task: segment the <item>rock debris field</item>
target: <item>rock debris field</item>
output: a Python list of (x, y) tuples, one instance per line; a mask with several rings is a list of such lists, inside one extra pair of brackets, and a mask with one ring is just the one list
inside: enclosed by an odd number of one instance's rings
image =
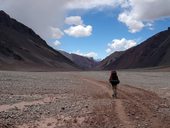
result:
[(121, 82), (118, 86), (118, 99), (112, 99), (112, 92), (110, 84), (108, 82), (109, 72), (70, 72), (20, 72), (0, 71), (0, 128), (170, 128), (170, 72), (153, 72), (121, 71), (117, 72)]

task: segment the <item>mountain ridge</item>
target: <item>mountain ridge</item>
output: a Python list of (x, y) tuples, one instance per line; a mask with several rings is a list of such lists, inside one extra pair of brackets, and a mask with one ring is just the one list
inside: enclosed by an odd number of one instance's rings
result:
[(63, 70), (77, 70), (80, 68), (79, 67), (67, 58), (57, 51), (55, 50), (51, 47), (38, 35), (31, 29), (26, 26), (23, 24), (12, 18), (7, 14), (3, 11), (0, 11), (0, 69), (11, 70)]

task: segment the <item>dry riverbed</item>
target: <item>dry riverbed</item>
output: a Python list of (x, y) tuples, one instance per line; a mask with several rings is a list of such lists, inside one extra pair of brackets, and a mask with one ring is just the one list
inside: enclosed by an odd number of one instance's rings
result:
[(168, 101), (170, 98), (170, 72), (128, 72), (123, 71), (117, 72), (121, 81), (118, 91), (118, 99), (112, 99), (112, 91), (108, 82), (109, 72), (12, 72), (0, 71), (0, 128), (71, 128), (69, 127), (76, 128), (128, 128), (169, 128), (170, 124), (170, 105)]

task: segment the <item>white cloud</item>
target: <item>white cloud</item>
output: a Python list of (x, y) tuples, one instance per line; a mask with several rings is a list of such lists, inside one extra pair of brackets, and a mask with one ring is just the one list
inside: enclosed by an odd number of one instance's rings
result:
[(63, 31), (70, 36), (77, 37), (86, 37), (91, 35), (92, 33), (92, 26), (88, 25), (86, 26), (82, 25), (78, 25), (76, 26), (72, 26), (69, 28)]
[(57, 39), (53, 44), (57, 47), (61, 45), (61, 41), (60, 43)]
[(65, 19), (65, 23), (69, 25), (82, 25), (83, 23), (83, 21), (80, 16), (69, 16), (71, 17), (66, 17)]
[(147, 26), (150, 30), (154, 30), (153, 23), (154, 22), (148, 22), (148, 24), (147, 22), (145, 26)]
[(91, 25), (87, 25), (87, 26), (83, 24), (83, 21), (81, 17), (79, 16), (69, 16), (71, 17), (66, 17), (65, 22), (66, 24), (71, 25), (73, 26), (70, 26), (70, 28), (64, 30), (65, 33), (70, 36), (77, 37), (86, 37), (91, 35), (92, 33), (92, 32), (93, 29)]
[(90, 52), (84, 55), (84, 56), (96, 58), (98, 55), (98, 54), (94, 52)]
[(136, 14), (138, 19), (141, 20), (152, 20), (159, 19), (165, 17), (169, 17), (170, 15), (170, 10), (169, 6), (170, 4), (170, 0), (139, 0), (141, 1), (137, 0), (129, 0), (129, 4), (132, 8), (131, 12), (133, 15)]
[(70, 9), (91, 9), (101, 7), (109, 7), (107, 6), (111, 7), (115, 7), (117, 4), (118, 6), (118, 4), (120, 0), (70, 0), (67, 4), (67, 8)]
[(106, 51), (106, 53), (111, 53), (112, 51), (112, 49), (111, 48), (107, 48)]
[[(153, 21), (165, 18), (170, 17), (170, 9), (169, 4), (170, 6), (170, 0), (134, 0), (122, 0), (121, 5), (121, 7), (125, 10), (119, 15), (118, 20), (126, 24), (126, 25), (129, 29), (130, 32), (134, 33), (139, 31), (143, 28), (145, 27), (150, 27), (149, 28), (149, 29), (153, 29), (151, 22), (153, 22)], [(148, 21), (150, 24), (149, 26), (148, 25)]]
[(74, 53), (78, 55), (84, 56), (89, 58), (93, 57), (91, 58), (94, 58), (98, 57), (98, 54), (94, 52), (82, 53), (81, 54), (80, 50), (77, 51), (72, 53)]
[(58, 28), (51, 27), (52, 37), (52, 38), (56, 39), (60, 39), (63, 35), (64, 37), (64, 33)]
[(123, 51), (128, 49), (132, 47), (137, 45), (137, 43), (133, 40), (128, 40), (124, 38), (120, 39), (116, 39), (112, 40), (112, 42), (108, 44), (108, 48), (107, 48), (106, 52), (109, 53), (117, 51)]
[(130, 16), (132, 15), (128, 12), (124, 12), (119, 15), (118, 20), (124, 23), (128, 26), (129, 30), (129, 32), (134, 33), (139, 31), (146, 25), (142, 24), (144, 23), (138, 20), (134, 18), (136, 17)]

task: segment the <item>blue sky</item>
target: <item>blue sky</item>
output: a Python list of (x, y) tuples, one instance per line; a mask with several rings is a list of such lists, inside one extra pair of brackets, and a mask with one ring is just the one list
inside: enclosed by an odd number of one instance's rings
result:
[[(124, 38), (128, 40), (133, 40), (138, 44), (155, 34), (159, 32), (167, 29), (170, 25), (170, 19), (168, 18), (154, 21), (153, 25), (151, 30), (149, 27), (144, 27), (141, 31), (134, 33), (129, 32), (127, 26), (121, 22), (117, 20), (118, 14), (119, 16), (120, 10), (119, 9), (115, 10), (109, 9), (103, 9), (102, 11), (94, 10), (89, 11), (77, 15), (81, 15), (81, 17), (85, 24), (90, 25), (93, 27), (92, 36), (77, 38), (66, 35), (64, 36), (59, 40), (62, 44), (56, 47), (57, 49), (61, 49), (68, 52), (79, 53), (86, 54), (90, 52), (94, 52), (97, 53), (97, 57), (96, 55), (95, 58), (102, 59), (104, 58), (116, 50), (116, 49), (111, 52), (107, 53), (106, 50), (108, 47), (108, 43), (112, 43), (112, 40), (116, 39), (120, 39)], [(67, 16), (77, 16), (76, 12), (72, 12), (72, 13)], [(121, 49), (124, 50), (126, 49)]]
[(102, 59), (114, 52), (124, 50), (137, 45), (153, 35), (170, 27), (170, 0), (103, 0), (48, 0), (29, 0), (0, 0), (0, 9), (5, 11), (12, 17), (23, 23), (34, 30), (40, 36), (47, 41), (48, 44), (54, 48), (59, 50), (63, 50), (70, 53), (76, 53), (85, 56), (89, 57), (93, 57), (96, 59)]

